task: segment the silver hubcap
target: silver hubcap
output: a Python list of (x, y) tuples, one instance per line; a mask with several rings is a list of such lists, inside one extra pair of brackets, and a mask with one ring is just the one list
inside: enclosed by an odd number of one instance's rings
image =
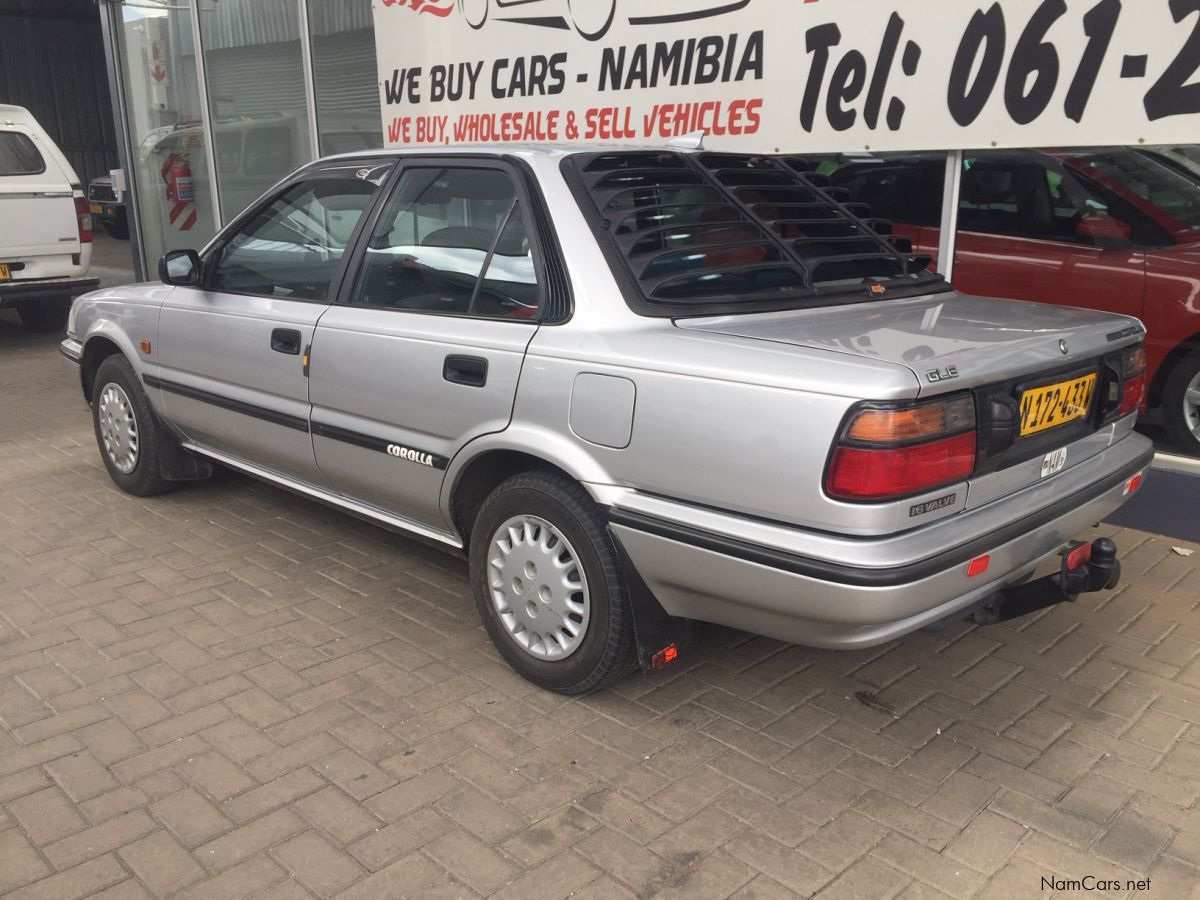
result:
[(1196, 439), (1200, 441), (1200, 373), (1187, 386), (1184, 395), (1184, 418), (1187, 426)]
[(490, 594), (501, 622), (517, 645), (536, 658), (549, 661), (564, 659), (578, 649), (586, 633), (590, 611), (589, 594), (585, 575), (572, 546), (557, 529), (545, 520), (531, 516), (517, 516), (503, 523), (493, 535), (489, 552), (488, 577)]
[(100, 395), (98, 415), (103, 448), (111, 463), (123, 474), (130, 474), (137, 465), (139, 450), (139, 437), (136, 419), (128, 396), (120, 386), (114, 383), (110, 383), (105, 386)]

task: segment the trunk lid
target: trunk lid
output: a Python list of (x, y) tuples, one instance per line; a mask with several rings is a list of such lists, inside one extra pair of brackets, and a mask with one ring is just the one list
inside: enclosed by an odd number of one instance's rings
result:
[[(678, 321), (680, 327), (705, 330), (742, 338), (789, 344), (886, 361), (906, 368), (915, 375), (917, 398), (971, 391), (976, 411), (977, 452), (974, 470), (962, 491), (953, 485), (934, 493), (945, 508), (923, 513), (922, 497), (898, 502), (916, 525), (998, 500), (1069, 469), (1104, 451), (1133, 427), (1129, 419), (1118, 420), (1122, 351), (1143, 341), (1145, 330), (1137, 319), (1075, 308), (945, 293), (832, 308)], [(1024, 428), (1025, 400), (1070, 390), (1075, 380), (1096, 378), (1088, 415), (1029, 433)]]
[(1142, 339), (1145, 331), (1137, 319), (1076, 308), (969, 296), (952, 291), (937, 294), (834, 307), (779, 312), (677, 320), (678, 327), (824, 350), (890, 362), (910, 369), (919, 384), (919, 396), (929, 396), (1023, 378), (1082, 365)]
[[(80, 253), (81, 249), (72, 184), (53, 158), (30, 131), (17, 125), (0, 130), (0, 144), (7, 140), (11, 145), (6, 154), (0, 145), (0, 262), (22, 262), (29, 258)], [(24, 173), (38, 166), (28, 164), (40, 158), (42, 172)], [(21, 279), (23, 270), (15, 268), (11, 276), (16, 280)], [(36, 157), (29, 156), (31, 145)]]

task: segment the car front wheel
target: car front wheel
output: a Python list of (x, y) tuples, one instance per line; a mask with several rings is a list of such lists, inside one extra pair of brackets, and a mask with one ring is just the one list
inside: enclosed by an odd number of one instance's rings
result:
[(479, 614), (494, 644), (513, 669), (537, 686), (565, 694), (580, 694), (604, 687), (629, 670), (635, 654), (630, 606), (618, 569), (616, 553), (598, 508), (581, 485), (558, 473), (530, 472), (514, 476), (498, 486), (486, 500), (473, 526), (470, 545), (471, 575)]
[(168, 491), (173, 484), (162, 477), (159, 456), (162, 438), (162, 427), (155, 417), (137, 375), (128, 361), (120, 355), (111, 355), (103, 361), (97, 370), (92, 397), (93, 424), (102, 459), (113, 481), (124, 491), (139, 496), (150, 496)]
[(1175, 367), (1168, 379), (1163, 396), (1164, 422), (1174, 444), (1181, 450), (1187, 453), (1200, 456), (1200, 350), (1195, 350)]

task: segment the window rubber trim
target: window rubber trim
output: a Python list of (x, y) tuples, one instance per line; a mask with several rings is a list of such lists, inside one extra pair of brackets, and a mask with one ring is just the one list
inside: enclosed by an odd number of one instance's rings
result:
[(787, 573), (846, 586), (872, 588), (898, 587), (912, 584), (963, 565), (981, 554), (1012, 541), (1033, 530), (1044, 526), (1084, 504), (1095, 500), (1149, 466), (1153, 460), (1153, 451), (1149, 451), (1137, 460), (1105, 478), (1036, 512), (1007, 524), (983, 536), (913, 563), (879, 569), (848, 565), (807, 556), (718, 534), (713, 532), (637, 512), (608, 508), (607, 515), (609, 523)]

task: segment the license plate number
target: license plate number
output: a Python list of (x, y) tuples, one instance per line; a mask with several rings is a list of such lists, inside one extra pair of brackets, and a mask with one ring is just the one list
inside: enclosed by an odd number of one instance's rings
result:
[(91, 203), (89, 207), (91, 213), (95, 215), (103, 215), (104, 210), (102, 204), (96, 203)]
[(7, 281), (11, 279), (11, 272), (9, 266), (4, 264), (0, 264), (0, 281)]
[(1095, 372), (1084, 377), (1028, 390), (1023, 393), (1021, 400), (1021, 426), (1020, 433), (1022, 437), (1039, 433), (1087, 417), (1095, 394), (1098, 376)]

